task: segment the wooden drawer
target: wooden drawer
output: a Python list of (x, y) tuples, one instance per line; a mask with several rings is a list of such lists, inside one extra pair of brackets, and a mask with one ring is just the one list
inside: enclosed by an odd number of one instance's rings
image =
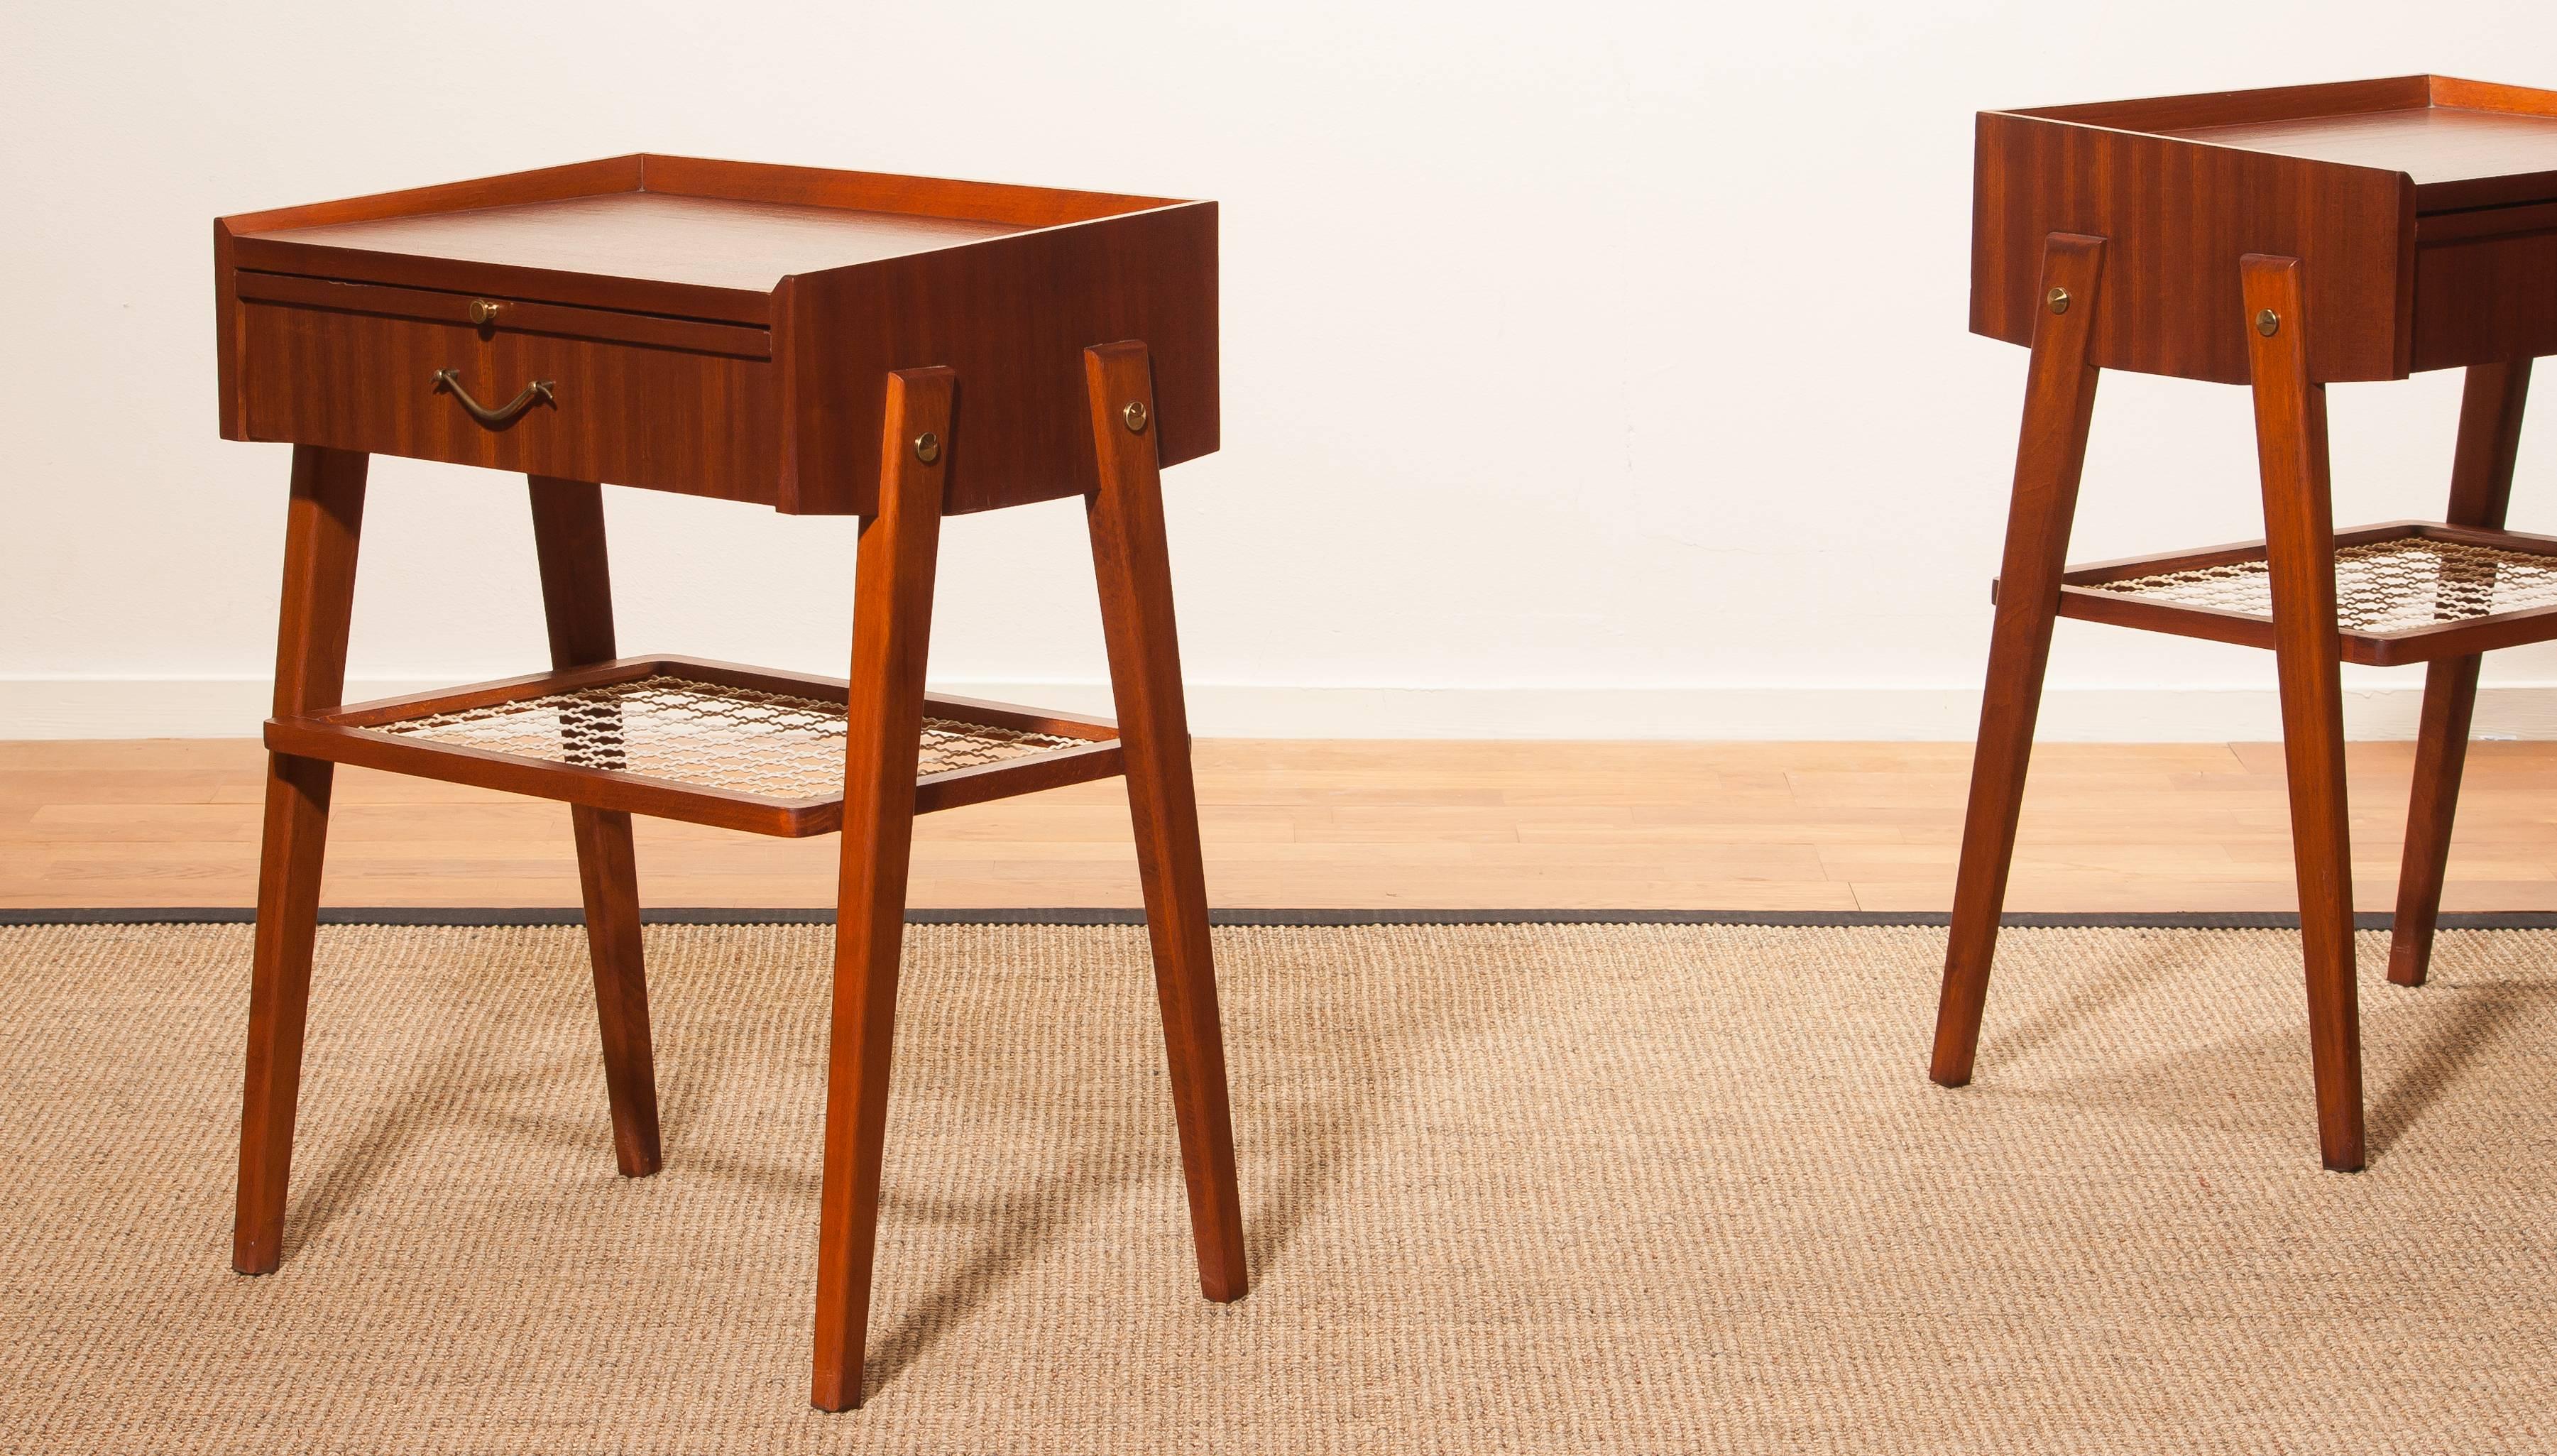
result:
[[(941, 471), (946, 515), (1088, 493), (1096, 484), (1086, 348), (1133, 339), (1146, 345), (1155, 405), (1144, 429), (1165, 467), (1219, 448), (1217, 208), (1213, 202), (642, 155), (217, 219), (213, 227), (222, 433), (226, 439), (281, 440), (754, 501), (788, 513), (862, 515), (875, 510), (887, 380), (892, 371), (947, 366), (961, 394)], [(557, 398), (502, 430), (484, 429), (431, 380), (448, 368), (483, 403), (501, 404), (533, 378), (557, 380)], [(484, 328), (472, 301), (499, 306)]]
[(2416, 232), (2413, 367), (2418, 370), (2557, 354), (2557, 202), (2495, 207), (2418, 218)]
[(2311, 378), (2323, 382), (2392, 379), (2422, 370), (2557, 353), (2557, 92), (2420, 75), (1983, 113), (1978, 122), (1974, 204), (1972, 329), (2023, 345), (2046, 314), (2043, 250), (2053, 232), (2103, 237), (2102, 304), (2088, 346), (2091, 362), (2109, 368), (2246, 384), (2253, 338), (2240, 295), (2240, 260), (2251, 253), (2299, 260)]
[[(240, 270), (235, 318), (241, 436), (773, 504), (780, 474), (780, 417), (766, 329)], [(437, 374), (448, 369), (462, 389), (489, 409), (503, 408), (534, 380), (551, 381), (551, 393), (502, 426), (483, 425)], [(471, 323), (473, 303), (496, 306), (485, 326)]]

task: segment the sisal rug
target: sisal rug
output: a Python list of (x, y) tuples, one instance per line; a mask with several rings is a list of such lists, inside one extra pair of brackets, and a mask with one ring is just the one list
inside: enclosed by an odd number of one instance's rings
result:
[(0, 1450), (34, 1452), (2548, 1452), (2557, 1432), (2557, 933), (2445, 932), (2430, 989), (2385, 987), (2377, 937), (2362, 938), (2373, 1164), (2356, 1177), (2317, 1169), (2295, 939), (2279, 931), (2020, 929), (2007, 935), (1976, 1085), (1948, 1093), (1923, 1077), (1941, 929), (1566, 925), (1246, 928), (1218, 932), (1255, 1290), (1232, 1308), (1197, 1297), (1142, 930), (1005, 925), (910, 928), (867, 1408), (827, 1417), (806, 1407), (828, 930), (812, 927), (650, 928), (666, 1164), (651, 1180), (614, 1176), (580, 933), (564, 928), (324, 928), (285, 1266), (257, 1280), (226, 1268), (248, 929), (201, 925), (0, 928)]

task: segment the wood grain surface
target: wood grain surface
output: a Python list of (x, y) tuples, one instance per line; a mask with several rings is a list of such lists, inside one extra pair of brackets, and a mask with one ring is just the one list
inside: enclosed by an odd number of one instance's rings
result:
[[(2390, 979), (2399, 985), (2421, 985), (2425, 979), (2469, 743), (2482, 657), (2474, 654), (2438, 659), (2428, 665), (2392, 932)], [(2465, 526), (2500, 528), (2507, 512), (2532, 365), (2526, 361), (2472, 369), (2466, 381), (2446, 521)]]
[(2032, 338), (2042, 238), (2056, 231), (2100, 236), (2111, 244), (2117, 307), (2094, 331), (2096, 365), (2230, 383), (2247, 382), (2245, 343), (2227, 322), (2239, 317), (2235, 260), (2249, 252), (2299, 259), (2308, 308), (2320, 321), (2307, 365), (2316, 382), (2401, 378), (2409, 372), (2557, 353), (2557, 306), (2542, 283), (2556, 259), (2557, 92), (2423, 76), (1981, 113), (1977, 121), (1971, 328), (2021, 345)]
[[(233, 1266), (245, 1274), (272, 1272), (280, 1258), (312, 971), (316, 905), (326, 892), (323, 874), (334, 783), (332, 763), (278, 752), (267, 755), (261, 791), (263, 853), (256, 874), (257, 920), (248, 1010), (234, 1229)], [(362, 456), (304, 446), (294, 452), (273, 702), (277, 715), (311, 711), (341, 696), (368, 463)]]
[(2273, 331), (2252, 331), (2249, 345), (2284, 736), (2322, 1151), (2326, 1167), (2351, 1172), (2364, 1165), (2364, 1116), (2360, 1066), (2329, 444), (2325, 388), (2312, 380), (2308, 364), (2315, 329), (2296, 259), (2251, 255), (2244, 260), (2243, 290), (2249, 314), (2279, 319)]
[[(1951, 906), (1972, 743), (1204, 740), (1193, 747), (1210, 900), (1217, 907), (1276, 906), (1943, 911)], [(2276, 743), (2059, 744), (2037, 746), (2005, 901), (2009, 911), (2271, 911), (2296, 904), (2281, 753)], [(253, 738), (0, 742), (0, 907), (245, 905), (253, 903), (265, 755)], [(581, 898), (574, 843), (557, 804), (345, 765), (337, 771), (323, 902), (335, 906), (576, 906)], [(1137, 906), (1139, 889), (1124, 788), (1113, 779), (926, 816), (916, 826), (910, 904), (923, 907)], [(2468, 753), (2444, 898), (2447, 910), (2557, 910), (2557, 742), (2479, 741)], [(835, 901), (838, 845), (831, 837), (792, 841), (644, 819), (634, 827), (647, 905), (820, 907)], [(2355, 900), (2372, 908), (2392, 903), (2415, 744), (2371, 741), (2348, 748)]]
[(325, 225), (261, 235), (305, 244), (574, 272), (588, 272), (728, 290), (769, 292), (787, 275), (851, 265), (1021, 230), (1004, 223), (871, 210), (633, 192), (526, 202), (504, 206)]
[[(776, 502), (781, 443), (774, 365), (762, 358), (564, 336), (506, 327), (484, 331), (469, 325), (242, 299), (234, 316), (242, 346), (240, 406), (247, 436), (770, 504)], [(502, 406), (533, 380), (551, 380), (555, 394), (503, 429), (485, 429), (433, 376), (449, 368), (482, 404)]]
[[(789, 513), (870, 514), (876, 506), (880, 380), (901, 368), (952, 367), (970, 450), (946, 468), (945, 511), (954, 514), (1094, 491), (1084, 413), (1080, 350), (1109, 340), (1143, 338), (1153, 359), (1159, 461), (1169, 466), (1216, 451), (1221, 440), (1216, 203), (650, 155), (220, 219), (214, 229), (221, 430), (226, 438), (312, 444), (754, 502)], [(474, 420), (442, 370), (490, 408), (545, 379), (552, 395), (499, 426)]]
[(1951, 913), (1932, 1071), (1937, 1082), (1958, 1087), (1969, 1080), (2026, 786), (2045, 672), (2062, 596), (2063, 575), (2100, 374), (2089, 360), (2090, 338), (2102, 316), (2105, 243), (2095, 238), (2057, 233), (2046, 240), (2042, 279), (2047, 305), (2036, 326), (1963, 838), (1963, 854)]

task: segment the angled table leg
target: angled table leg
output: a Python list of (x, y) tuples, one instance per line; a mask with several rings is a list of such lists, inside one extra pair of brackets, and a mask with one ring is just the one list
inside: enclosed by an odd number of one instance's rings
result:
[(1125, 763), (1202, 1291), (1222, 1303), (1243, 1297), (1248, 1281), (1197, 812), (1153, 432), (1150, 363), (1143, 342), (1119, 342), (1084, 351), (1099, 474), (1088, 514)]
[(862, 524), (858, 559), (822, 1191), (812, 1402), (822, 1410), (843, 1410), (861, 1403), (905, 896), (907, 886), (930, 618), (956, 378), (948, 368), (902, 370), (889, 375), (876, 513)]
[[(661, 1166), (660, 1137), (630, 815), (573, 804), (571, 817), (578, 858), (617, 1168), (624, 1176), (648, 1176)], [(532, 475), (529, 486), (536, 547), (553, 667), (566, 668), (610, 660), (616, 651), (601, 486), (591, 482)]]
[[(269, 753), (246, 1053), (234, 1238), (234, 1267), (242, 1273), (268, 1273), (279, 1265), (334, 764), (327, 761)], [(368, 460), (359, 454), (297, 445), (293, 459), (274, 701), (278, 718), (336, 706), (342, 696), (345, 654)]]
[(2296, 259), (2250, 254), (2240, 261), (2243, 290), (2248, 341), (2266, 522), (2267, 548), (2321, 1148), (2326, 1167), (2349, 1172), (2364, 1165), (2363, 1124), (2341, 688), (2340, 649), (2325, 389), (2310, 378), (2300, 264)]
[(2047, 241), (2043, 274), (2045, 310), (2037, 319), (1981, 719), (1969, 791), (1931, 1070), (1932, 1079), (1946, 1086), (1963, 1086), (1971, 1076), (2053, 631), (2099, 371), (2087, 355), (2100, 302), (2104, 242), (2092, 237), (2055, 233)]
[[(2448, 853), (2472, 723), (2481, 657), (2471, 654), (2428, 663), (2390, 949), (2388, 980), (2400, 986), (2421, 986), (2426, 978), (2445, 878)], [(2507, 363), (2471, 366), (2467, 374), (2447, 523), (2500, 529), (2505, 522), (2532, 363), (2527, 359)]]

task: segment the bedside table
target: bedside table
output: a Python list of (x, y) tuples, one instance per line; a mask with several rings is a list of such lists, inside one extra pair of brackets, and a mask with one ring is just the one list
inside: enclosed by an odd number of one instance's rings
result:
[[(658, 1170), (659, 1141), (629, 816), (640, 813), (771, 835), (843, 834), (819, 1245), (813, 1402), (829, 1410), (860, 1403), (912, 816), (1116, 773), (1128, 778), (1202, 1288), (1215, 1301), (1241, 1298), (1248, 1281), (1157, 469), (1218, 447), (1216, 204), (647, 155), (225, 218), (214, 224), (222, 436), (295, 446), (254, 956), (234, 1264), (254, 1274), (279, 1264), (333, 765), (347, 762), (567, 802), (577, 840), (617, 1163), (631, 1177)], [(389, 702), (340, 705), (367, 458), (378, 453), (526, 473), (549, 636), (551, 671)], [(814, 678), (666, 655), (620, 656), (611, 611), (602, 482), (861, 520), (849, 679)], [(1086, 499), (1119, 723), (926, 694), (923, 674), (942, 517), (1078, 494)]]
[[(1985, 113), (1977, 121), (1971, 329), (2033, 349), (1933, 1062), (1935, 1080), (1958, 1086), (1970, 1078), (2053, 621), (2063, 615), (2273, 649), (2278, 664), (2322, 1157), (2328, 1168), (2356, 1169), (2365, 1161), (2339, 663), (2429, 664), (2391, 959), (2391, 980), (2412, 987), (2425, 977), (2482, 651), (2557, 637), (2557, 540), (2503, 529), (2532, 359), (2557, 350), (2557, 93), (2416, 75), (2393, 79)], [(2098, 374), (2104, 367), (2250, 386), (2254, 399), (2266, 540), (2072, 569), (2064, 564)], [(2335, 530), (2330, 497), (2325, 386), (2463, 366), (2467, 389), (2445, 519)]]

